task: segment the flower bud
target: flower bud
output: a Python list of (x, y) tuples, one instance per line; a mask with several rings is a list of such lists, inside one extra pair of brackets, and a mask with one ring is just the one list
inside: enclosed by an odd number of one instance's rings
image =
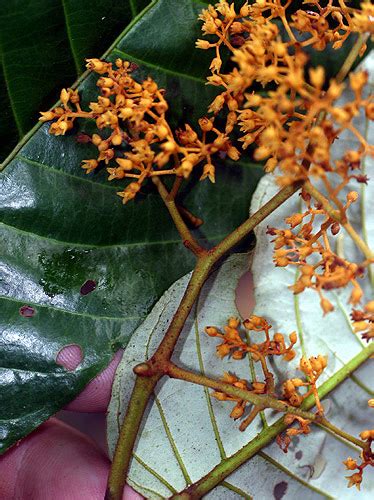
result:
[(219, 331), (216, 327), (211, 326), (207, 326), (206, 328), (205, 326), (205, 331), (209, 336), (214, 337), (221, 335)]
[(364, 307), (365, 311), (369, 312), (370, 313), (374, 313), (374, 299), (373, 301), (369, 301)]
[(230, 417), (236, 420), (237, 419), (241, 417), (244, 413), (245, 409), (246, 408), (240, 405), (237, 405), (237, 407), (236, 405), (230, 414)]
[(321, 66), (317, 66), (316, 68), (312, 68), (309, 70), (309, 74), (311, 83), (314, 87), (320, 88), (323, 86), (325, 78), (325, 72), (323, 67)]
[(116, 158), (116, 161), (120, 168), (125, 171), (131, 171), (133, 168), (133, 163), (131, 160), (122, 158)]
[(298, 339), (296, 332), (292, 332), (289, 336), (289, 339), (292, 344), (295, 344), (297, 341), (297, 337)]
[(363, 295), (363, 291), (362, 290), (359, 286), (355, 286), (352, 291), (349, 301), (351, 304), (355, 305), (359, 303)]
[(357, 201), (359, 195), (358, 194), (356, 191), (352, 191), (347, 194), (347, 201), (351, 203)]
[(324, 314), (325, 315), (334, 310), (334, 308), (332, 304), (328, 299), (324, 298), (322, 298), (320, 302), (320, 305), (323, 310)]
[(46, 111), (48, 112), (40, 112), (41, 116), (39, 119), (39, 121), (44, 122), (49, 121), (55, 118), (55, 116), (54, 112), (50, 111)]
[(338, 222), (334, 222), (331, 227), (331, 232), (334, 236), (338, 234), (340, 230), (340, 224)]
[(112, 137), (111, 141), (114, 146), (119, 146), (122, 142), (122, 136), (120, 134), (116, 134)]

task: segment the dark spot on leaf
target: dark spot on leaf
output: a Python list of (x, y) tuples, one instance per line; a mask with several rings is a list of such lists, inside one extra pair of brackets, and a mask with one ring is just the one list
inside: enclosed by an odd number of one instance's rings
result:
[(91, 138), (88, 134), (81, 132), (79, 132), (76, 136), (76, 142), (79, 143), (86, 144), (91, 142)]
[(19, 310), (20, 315), (27, 318), (32, 317), (34, 316), (36, 311), (35, 310), (33, 307), (27, 305), (23, 305)]
[(58, 353), (56, 357), (56, 364), (63, 366), (66, 370), (70, 371), (74, 371), (83, 360), (83, 354), (82, 350), (80, 346), (76, 344), (71, 344), (62, 348)]
[(80, 290), (81, 295), (86, 295), (90, 293), (95, 290), (96, 286), (96, 282), (93, 280), (87, 280), (82, 286)]
[(281, 500), (285, 494), (287, 490), (288, 486), (288, 483), (284, 481), (279, 482), (281, 483), (276, 484), (274, 488), (273, 493), (275, 500)]
[(299, 460), (301, 459), (303, 454), (301, 450), (300, 450), (295, 453), (295, 457), (298, 461)]

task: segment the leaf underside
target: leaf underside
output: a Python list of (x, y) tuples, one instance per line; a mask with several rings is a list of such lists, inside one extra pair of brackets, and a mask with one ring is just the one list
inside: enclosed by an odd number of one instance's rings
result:
[[(233, 403), (218, 401), (210, 397), (209, 390), (183, 381), (168, 379), (158, 386), (148, 406), (129, 472), (128, 481), (135, 489), (148, 498), (166, 498), (200, 479), (222, 460), (232, 455), (249, 442), (254, 442), (263, 425), (259, 416), (242, 434), (238, 429), (239, 424), (228, 417)], [(347, 489), (342, 459), (359, 453), (317, 428), (313, 428), (312, 435), (294, 439), (287, 455), (274, 444), (270, 445), (227, 478), (224, 484), (211, 491), (205, 498), (273, 498), (279, 489), (286, 488), (286, 498), (301, 498), (312, 499), (338, 497), (344, 492), (344, 499), (356, 498), (355, 493)], [(248, 270), (250, 255), (239, 254), (229, 258), (218, 271), (212, 274), (203, 288), (196, 306), (187, 321), (173, 358), (176, 363), (215, 378), (220, 378), (225, 370), (248, 380), (252, 380), (250, 364), (247, 359), (240, 362), (231, 359), (219, 360), (215, 353), (216, 341), (203, 333), (205, 325), (223, 326), (229, 316), (239, 316), (235, 304), (235, 289), (239, 278)], [(132, 337), (117, 370), (108, 416), (108, 448), (113, 453), (119, 430), (134, 383), (133, 366), (149, 358), (157, 347), (187, 286), (189, 274), (175, 283), (162, 297), (145, 321)], [(333, 422), (355, 435), (371, 424), (372, 413), (367, 406), (368, 392), (352, 378), (329, 395), (330, 403), (324, 402), (329, 411), (328, 416)], [(318, 352), (329, 355), (329, 379), (342, 365), (342, 357), (352, 357), (360, 348), (346, 324), (341, 331), (340, 350), (321, 339), (321, 323), (309, 324), (304, 327), (304, 339), (307, 344), (316, 337), (322, 346)], [(276, 331), (289, 332), (278, 327), (281, 320), (295, 323), (295, 311), (291, 309), (293, 299), (290, 291), (281, 304), (283, 316), (273, 322), (274, 316), (269, 313), (271, 305), (266, 308), (257, 304), (255, 313), (262, 313), (270, 319)], [(282, 370), (282, 378), (297, 375), (297, 360), (287, 365), (276, 364), (273, 368), (277, 376)], [(367, 473), (362, 495), (364, 499), (369, 499), (373, 482)], [(359, 380), (368, 380), (371, 368), (368, 361), (356, 375)], [(269, 425), (278, 420), (279, 415), (267, 410), (264, 414)], [(314, 304), (309, 304), (310, 311), (321, 321), (319, 311)], [(302, 353), (299, 347), (298, 359)]]

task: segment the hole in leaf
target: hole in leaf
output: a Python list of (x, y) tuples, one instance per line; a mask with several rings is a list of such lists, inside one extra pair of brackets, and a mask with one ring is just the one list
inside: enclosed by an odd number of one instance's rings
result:
[(280, 481), (282, 482), (276, 484), (274, 488), (273, 493), (275, 500), (281, 500), (284, 496), (286, 493), (288, 487), (288, 483), (284, 481)]
[(87, 280), (82, 286), (80, 290), (81, 295), (86, 295), (90, 293), (96, 289), (96, 281), (92, 280)]
[(301, 450), (300, 450), (295, 453), (295, 457), (298, 461), (299, 460), (302, 458), (303, 454)]
[(34, 308), (30, 306), (26, 305), (23, 305), (19, 310), (19, 314), (24, 317), (29, 318), (34, 316), (36, 312)]
[(74, 371), (79, 365), (83, 359), (83, 354), (82, 350), (80, 346), (76, 344), (71, 344), (62, 348), (58, 353), (56, 357), (56, 363), (61, 366), (63, 366), (66, 370), (70, 371)]
[(255, 306), (254, 292), (253, 283), (253, 278), (252, 274), (249, 270), (248, 272), (244, 273), (239, 280), (236, 290), (236, 296), (235, 301), (238, 311), (242, 318), (248, 318), (251, 314)]

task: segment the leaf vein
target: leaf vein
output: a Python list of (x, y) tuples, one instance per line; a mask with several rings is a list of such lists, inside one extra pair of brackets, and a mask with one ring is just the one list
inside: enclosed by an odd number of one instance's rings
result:
[[(208, 408), (208, 411), (214, 434), (215, 438), (219, 450), (221, 461), (227, 458), (221, 438), (218, 427), (213, 408), (209, 391), (205, 386), (204, 391)], [(195, 327), (195, 336), (196, 346), (199, 364), (199, 368), (202, 375), (205, 375), (205, 370), (202, 356), (200, 339), (199, 335), (198, 316), (199, 298), (198, 296), (194, 313), (195, 317), (194, 325)]]
[(192, 482), (182, 458), (180, 454), (169, 427), (167, 421), (164, 411), (161, 404), (160, 400), (155, 395), (155, 401), (160, 414), (161, 419), (169, 442), (172, 448), (174, 454), (182, 473), (185, 480), (187, 484), (191, 484)]
[(140, 65), (143, 65), (158, 71), (161, 71), (166, 74), (176, 77), (188, 79), (196, 82), (200, 84), (205, 86), (206, 83), (204, 79), (191, 75), (177, 71), (171, 70), (162, 66), (152, 63), (148, 61), (145, 61), (137, 57), (127, 53), (120, 49), (116, 48), (113, 51), (123, 58), (126, 59), (130, 59)]
[(167, 488), (174, 494), (178, 491), (165, 479), (152, 468), (142, 460), (139, 456), (134, 453), (133, 452), (133, 456), (137, 462), (141, 465), (151, 474), (156, 478)]

